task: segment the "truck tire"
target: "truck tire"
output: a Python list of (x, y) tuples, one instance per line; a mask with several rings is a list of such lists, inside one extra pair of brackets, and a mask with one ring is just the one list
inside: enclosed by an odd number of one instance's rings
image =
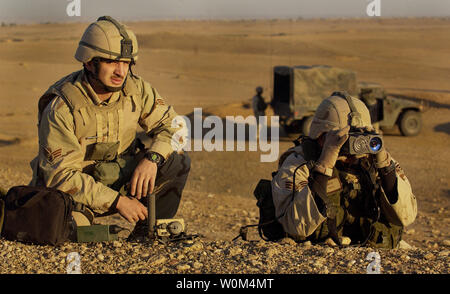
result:
[(313, 116), (308, 116), (310, 117), (305, 117), (302, 122), (302, 131), (303, 135), (308, 136), (309, 136), (309, 134), (311, 123), (313, 119)]
[(407, 110), (401, 114), (399, 122), (399, 127), (400, 131), (403, 136), (415, 136), (419, 134), (421, 130), (422, 126), (422, 120), (420, 112), (412, 110)]

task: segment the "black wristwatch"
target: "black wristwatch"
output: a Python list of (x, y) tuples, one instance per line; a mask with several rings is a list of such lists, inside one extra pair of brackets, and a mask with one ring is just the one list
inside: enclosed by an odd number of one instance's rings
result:
[(164, 160), (163, 156), (156, 152), (150, 151), (149, 151), (145, 154), (145, 158), (152, 162), (156, 163), (158, 167), (162, 165), (164, 161)]

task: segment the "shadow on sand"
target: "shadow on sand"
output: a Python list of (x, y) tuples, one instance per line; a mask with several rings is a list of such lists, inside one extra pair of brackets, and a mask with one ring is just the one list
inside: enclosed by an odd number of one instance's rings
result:
[(434, 129), (437, 132), (442, 132), (447, 134), (450, 135), (450, 122), (441, 124), (435, 126)]

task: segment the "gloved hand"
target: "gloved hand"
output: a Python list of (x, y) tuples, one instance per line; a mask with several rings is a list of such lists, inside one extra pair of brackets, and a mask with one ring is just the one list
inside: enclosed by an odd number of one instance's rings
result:
[(375, 155), (375, 164), (378, 169), (383, 168), (389, 166), (391, 161), (391, 157), (384, 147)]
[(338, 158), (340, 149), (347, 140), (349, 136), (348, 134), (351, 126), (346, 126), (346, 127), (338, 130), (330, 131), (326, 134), (324, 143), (323, 145), (321, 154), (317, 162), (318, 165), (326, 168), (333, 169), (335, 165), (337, 158)]

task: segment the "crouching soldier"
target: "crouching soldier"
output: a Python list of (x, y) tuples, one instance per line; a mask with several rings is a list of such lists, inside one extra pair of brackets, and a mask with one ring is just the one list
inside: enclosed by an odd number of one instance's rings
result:
[[(176, 214), (190, 168), (190, 160), (187, 155), (176, 151), (182, 140), (173, 135), (184, 126), (172, 122), (177, 114), (148, 82), (133, 74), (131, 68), (138, 59), (138, 47), (137, 40), (133, 32), (112, 18), (102, 17), (87, 27), (82, 37), (74, 57), (83, 64), (83, 69), (67, 75), (51, 86), (39, 100), (39, 154), (31, 163), (33, 170), (33, 177), (31, 185), (53, 187), (72, 195), (76, 202), (87, 207), (84, 213), (74, 212), (73, 215), (78, 226), (92, 224), (93, 218), (117, 212), (131, 223), (138, 223), (129, 238), (132, 240), (145, 234), (147, 211), (145, 197), (152, 192), (156, 197), (156, 218), (171, 218)], [(137, 126), (141, 126), (152, 142), (149, 146), (143, 146), (136, 138)]]
[(348, 152), (349, 131), (361, 134), (374, 134), (368, 109), (363, 102), (343, 92), (336, 92), (321, 103), (316, 112), (311, 125), (309, 137), (304, 137), (299, 140), (297, 146), (290, 149), (280, 157), (279, 168), (271, 183), (275, 215), (286, 235), (297, 241), (321, 242), (331, 237), (338, 245), (344, 240), (351, 243), (381, 248), (396, 248), (401, 240), (403, 228), (415, 220), (417, 213), (416, 199), (412, 192), (410, 184), (398, 162), (394, 160), (383, 145), (369, 145), (373, 152), (358, 154)]

